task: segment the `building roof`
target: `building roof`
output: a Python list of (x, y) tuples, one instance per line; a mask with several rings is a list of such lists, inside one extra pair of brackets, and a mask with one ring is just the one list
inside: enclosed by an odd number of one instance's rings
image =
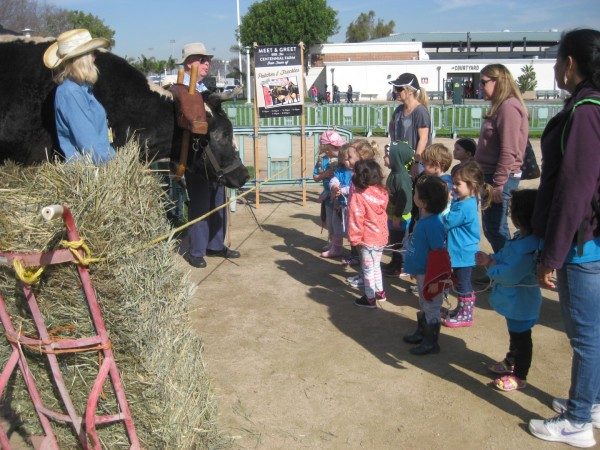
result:
[(522, 42), (525, 38), (528, 44), (552, 45), (559, 42), (562, 32), (557, 30), (551, 30), (549, 31), (513, 31), (481, 32), (477, 31), (463, 32), (414, 32), (395, 33), (386, 37), (375, 39), (368, 42), (407, 42), (414, 41), (423, 43), (424, 47), (434, 44), (449, 44), (467, 41), (468, 34), (472, 43), (485, 43)]

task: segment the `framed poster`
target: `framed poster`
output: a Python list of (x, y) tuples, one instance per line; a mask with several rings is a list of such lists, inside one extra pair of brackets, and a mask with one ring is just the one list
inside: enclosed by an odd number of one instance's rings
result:
[(297, 45), (273, 45), (269, 46), (257, 46), (254, 52), (256, 93), (258, 111), (261, 118), (290, 116), (297, 116), (302, 114), (304, 98), (304, 79), (301, 58), (301, 48)]

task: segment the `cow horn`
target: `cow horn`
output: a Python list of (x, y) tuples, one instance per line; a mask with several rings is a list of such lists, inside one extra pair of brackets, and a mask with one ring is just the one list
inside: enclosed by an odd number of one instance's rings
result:
[(242, 94), (243, 92), (243, 85), (237, 85), (233, 90), (226, 92), (219, 93), (218, 96), (219, 97), (221, 101), (225, 101), (230, 100), (234, 97)]

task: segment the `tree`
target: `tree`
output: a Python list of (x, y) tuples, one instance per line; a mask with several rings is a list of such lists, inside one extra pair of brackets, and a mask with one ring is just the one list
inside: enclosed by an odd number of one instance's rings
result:
[(327, 5), (326, 0), (265, 0), (251, 4), (247, 14), (242, 18), (239, 30), (240, 43), (244, 46), (251, 46), (255, 42), (261, 45), (296, 44), (301, 41), (305, 43), (305, 52), (312, 45), (326, 42), (329, 37), (335, 34), (339, 30), (337, 18), (337, 12)]
[(531, 91), (535, 89), (537, 85), (536, 75), (534, 69), (532, 65), (526, 65), (521, 68), (522, 74), (517, 79), (517, 83), (522, 94), (526, 91)]
[(395, 22), (392, 20), (386, 24), (381, 18), (375, 24), (375, 14), (372, 10), (367, 13), (361, 13), (348, 27), (346, 33), (346, 42), (363, 42), (369, 40), (388, 36), (394, 32)]
[(110, 43), (111, 47), (115, 45), (114, 37), (115, 31), (105, 25), (101, 19), (91, 14), (87, 14), (81, 11), (75, 10), (76, 11), (69, 11), (68, 18), (73, 28), (86, 28), (94, 38), (106, 38)]
[(87, 28), (93, 37), (103, 37), (110, 41), (111, 46), (114, 46), (114, 31), (104, 24), (102, 20), (95, 16), (77, 10), (73, 11), (60, 8), (35, 0), (0, 0), (0, 23), (6, 28), (17, 31), (27, 28), (33, 29), (33, 34), (40, 36), (56, 36), (65, 31), (76, 28)]

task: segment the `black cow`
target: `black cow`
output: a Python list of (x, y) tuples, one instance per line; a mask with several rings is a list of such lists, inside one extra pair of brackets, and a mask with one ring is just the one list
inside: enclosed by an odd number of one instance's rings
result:
[[(39, 163), (57, 154), (61, 156), (56, 135), (53, 104), (56, 86), (51, 79), (52, 73), (42, 64), (42, 54), (55, 39), (19, 38), (12, 36), (0, 36), (0, 59), (2, 66), (0, 73), (0, 163), (10, 160), (27, 165)], [(175, 109), (171, 94), (162, 89), (150, 86), (144, 75), (121, 58), (111, 53), (98, 51), (96, 55), (96, 63), (99, 69), (99, 78), (94, 88), (95, 95), (106, 110), (109, 124), (113, 131), (114, 147), (122, 146), (131, 135), (139, 141), (142, 152), (141, 158), (149, 160), (168, 158), (178, 162), (182, 131), (175, 125)], [(211, 112), (208, 117), (209, 133), (208, 138), (199, 140), (199, 150), (203, 152), (208, 144), (222, 170), (234, 164), (240, 164), (236, 169), (226, 173), (221, 179), (228, 187), (241, 187), (249, 177), (245, 167), (241, 165), (233, 144), (233, 126), (220, 105), (227, 97), (220, 94), (205, 95), (205, 102)], [(190, 151), (188, 165), (217, 179), (217, 171), (207, 158), (199, 158), (199, 152)]]

